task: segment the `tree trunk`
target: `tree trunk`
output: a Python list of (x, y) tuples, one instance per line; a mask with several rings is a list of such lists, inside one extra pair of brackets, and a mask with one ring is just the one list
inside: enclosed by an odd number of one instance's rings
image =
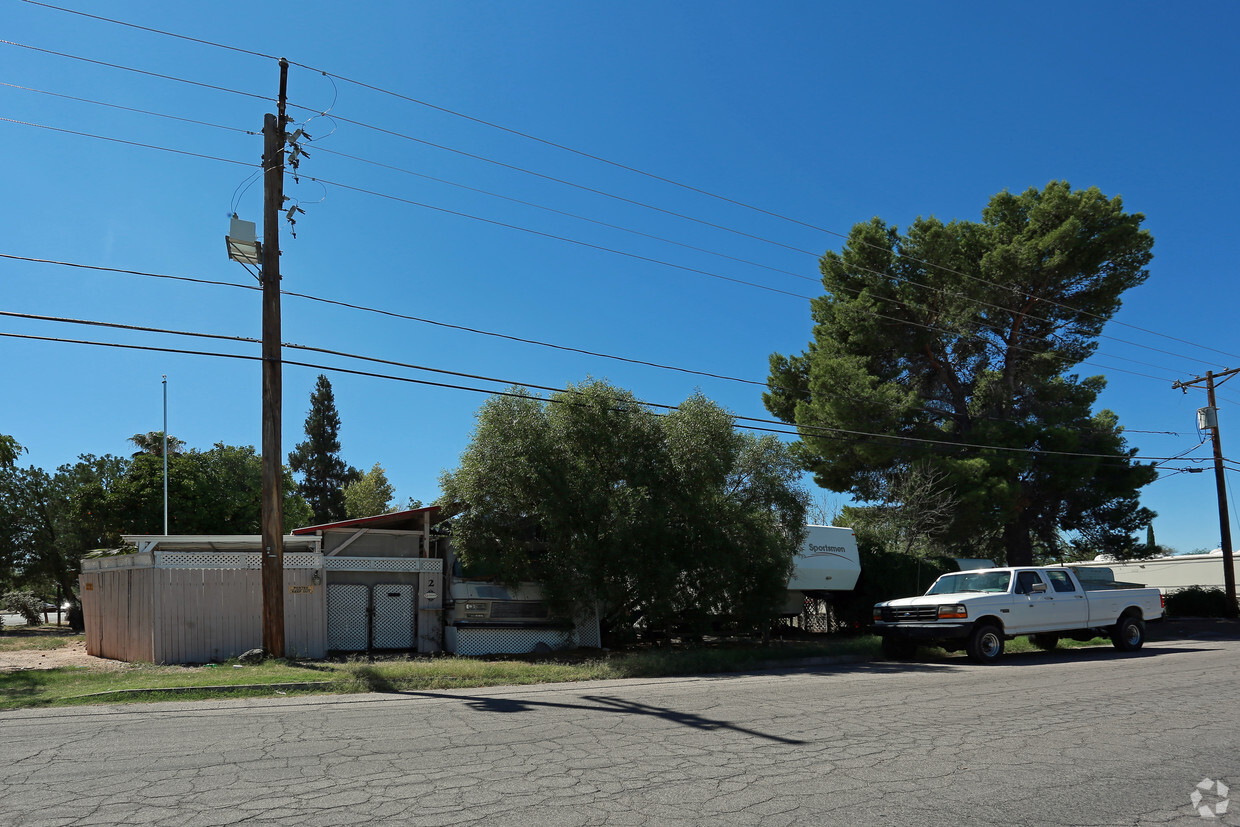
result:
[(1012, 522), (1005, 526), (1003, 536), (1008, 566), (1028, 566), (1033, 564), (1033, 547), (1030, 532), (1021, 513), (1014, 522)]

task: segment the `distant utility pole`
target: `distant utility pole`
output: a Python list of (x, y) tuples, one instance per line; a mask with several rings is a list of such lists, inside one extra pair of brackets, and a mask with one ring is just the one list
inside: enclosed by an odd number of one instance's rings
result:
[(1216, 374), (1209, 371), (1204, 376), (1181, 382), (1175, 382), (1172, 387), (1184, 390), (1205, 382), (1208, 403), (1205, 426), (1211, 428), (1215, 468), (1222, 553), (1223, 551), (1224, 580), (1227, 603), (1227, 615), (1234, 618), (1240, 615), (1237, 599), (1232, 542), (1230, 528), (1220, 431), (1215, 396), (1215, 379), (1230, 377), (1240, 372), (1240, 367)]
[(264, 121), (264, 218), (261, 273), (262, 293), (262, 552), (261, 560), (263, 649), (269, 657), (283, 658), (285, 654), (283, 547), (281, 418), (282, 414), (282, 379), (279, 220), (284, 201), (283, 188), (286, 136), (286, 118), (285, 114), (288, 62), (281, 57), (278, 105), (278, 115), (266, 114)]

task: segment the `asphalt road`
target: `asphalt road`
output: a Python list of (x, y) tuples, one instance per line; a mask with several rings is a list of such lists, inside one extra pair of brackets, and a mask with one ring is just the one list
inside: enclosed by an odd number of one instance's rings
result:
[[(495, 688), (482, 690), (23, 711), (0, 714), (0, 825), (446, 824), (529, 825), (802, 824), (1019, 825), (1203, 824), (1189, 797), (1204, 779), (1240, 784), (1239, 642), (1230, 639), (1156, 642), (1134, 656), (1098, 649), (1015, 656), (988, 668), (957, 660), (917, 664), (876, 663), (731, 676)], [(1209, 823), (1240, 825), (1240, 805)], [(1215, 807), (1222, 801), (1213, 785), (1199, 806)]]

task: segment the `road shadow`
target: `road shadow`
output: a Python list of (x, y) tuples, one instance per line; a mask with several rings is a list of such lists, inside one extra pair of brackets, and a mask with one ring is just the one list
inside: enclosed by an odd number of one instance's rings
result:
[(1152, 642), (1160, 642), (1180, 640), (1240, 640), (1240, 620), (1221, 618), (1185, 618), (1174, 617), (1146, 623), (1148, 640)]
[(400, 691), (399, 695), (440, 699), (449, 698), (463, 701), (466, 707), (479, 712), (510, 714), (525, 712), (540, 708), (565, 709), (615, 714), (648, 716), (667, 721), (676, 725), (704, 731), (731, 731), (787, 745), (801, 745), (808, 742), (766, 733), (740, 726), (727, 721), (709, 718), (697, 713), (680, 711), (672, 708), (640, 703), (606, 695), (586, 695), (580, 697), (587, 703), (571, 703), (496, 696), (469, 696), (438, 692)]
[[(1005, 652), (996, 663), (983, 665), (973, 662), (964, 653), (928, 654), (923, 660), (911, 661), (877, 661), (872, 664), (863, 664), (858, 667), (879, 666), (890, 672), (926, 671), (924, 667), (931, 666), (946, 671), (979, 666), (990, 669), (1036, 665), (1109, 662), (1134, 659), (1153, 658), (1175, 654), (1203, 653), (1216, 651), (1217, 647), (1202, 646), (1178, 647), (1160, 645), (1153, 648), (1144, 648), (1135, 652), (1121, 652), (1109, 646), (1056, 649), (1049, 651)], [(880, 671), (868, 669), (864, 671)]]

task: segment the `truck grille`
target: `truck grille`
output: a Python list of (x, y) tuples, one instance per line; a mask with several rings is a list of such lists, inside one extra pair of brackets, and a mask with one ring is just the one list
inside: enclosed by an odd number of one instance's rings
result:
[(938, 606), (914, 606), (912, 607), (882, 607), (882, 621), (887, 622), (920, 622), (937, 620)]

